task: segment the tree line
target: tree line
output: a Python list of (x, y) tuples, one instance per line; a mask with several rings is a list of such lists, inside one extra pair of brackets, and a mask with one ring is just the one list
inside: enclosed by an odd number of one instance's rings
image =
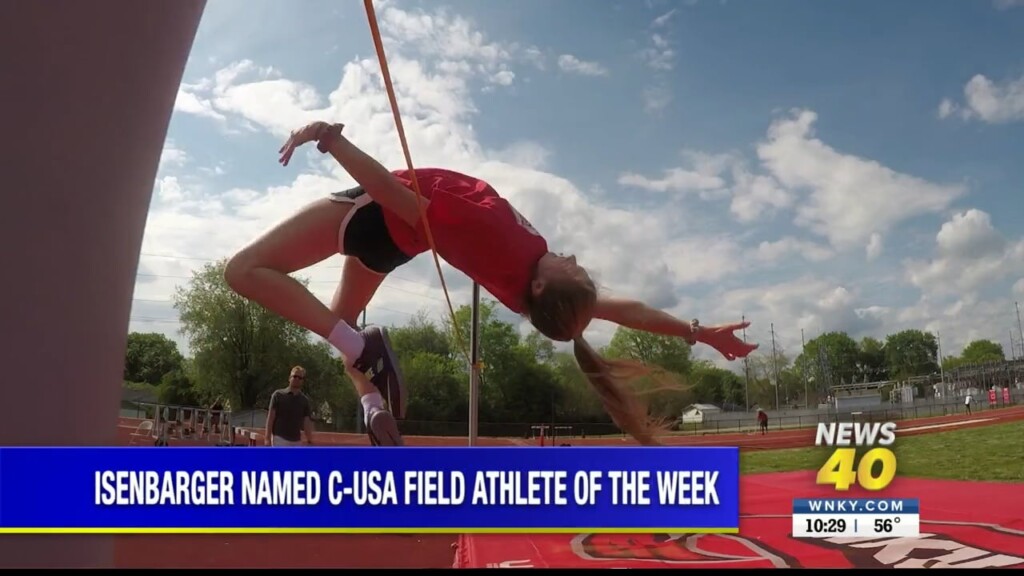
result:
[[(311, 338), (308, 332), (232, 292), (223, 281), (223, 261), (206, 265), (174, 293), (174, 303), (192, 356), (185, 358), (172, 340), (158, 333), (129, 334), (124, 377), (127, 386), (153, 389), (161, 403), (206, 407), (218, 399), (234, 410), (265, 408), (273, 391), (284, 386), (291, 367), (300, 364), (308, 370), (304, 389), (316, 405), (318, 417), (342, 429), (356, 421), (358, 401), (336, 353), (326, 342)], [(866, 337), (858, 342), (843, 332), (828, 332), (808, 341), (799, 355), (792, 358), (784, 350), (758, 350), (732, 372), (696, 358), (684, 340), (619, 327), (601, 353), (609, 357), (636, 359), (665, 373), (681, 384), (681, 389), (656, 389), (653, 381), (638, 380), (637, 389), (646, 396), (652, 415), (674, 420), (691, 403), (710, 403), (732, 411), (758, 406), (769, 408), (805, 403), (815, 405), (833, 384), (898, 379), (931, 374), (939, 370), (936, 338), (927, 332), (906, 329), (880, 340)], [(500, 318), (495, 301), (480, 301), (480, 355), (484, 364), (478, 416), (481, 422), (524, 423), (547, 422), (610, 423), (570, 352), (558, 351), (552, 342), (533, 331), (522, 337), (516, 325)], [(468, 413), (469, 368), (463, 351), (470, 332), (471, 308), (463, 305), (454, 312), (460, 339), (450, 318), (435, 323), (421, 312), (404, 325), (388, 327), (406, 379), (409, 420), (444, 422), (466, 421)], [(984, 339), (969, 344), (960, 356), (943, 358), (943, 367), (1004, 359), (1002, 346)]]

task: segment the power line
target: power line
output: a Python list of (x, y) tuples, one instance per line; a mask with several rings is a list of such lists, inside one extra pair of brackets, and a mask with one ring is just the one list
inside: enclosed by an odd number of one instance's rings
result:
[(774, 327), (774, 323), (770, 323), (770, 327), (772, 340), (772, 358), (775, 384), (776, 406), (776, 410), (780, 410), (779, 393), (779, 387), (780, 387), (778, 366), (776, 349), (776, 345)]
[[(183, 260), (203, 262), (216, 262), (222, 259), (207, 258), (205, 257), (190, 257), (166, 254), (161, 254), (142, 252), (139, 256), (153, 258), (158, 258), (174, 260)], [(422, 281), (414, 280), (392, 272), (387, 276), (388, 280), (398, 280), (419, 286), (430, 287), (430, 284)], [(330, 270), (341, 270), (343, 265), (314, 265), (323, 269)], [(189, 277), (165, 276), (169, 278), (192, 279)], [(335, 282), (338, 280), (318, 280), (315, 282)]]
[[(388, 284), (381, 284), (380, 289), (392, 290), (435, 301), (444, 302), (439, 298)], [(186, 276), (170, 275), (146, 273), (137, 273), (135, 277), (187, 280), (192, 280), (192, 277)], [(310, 280), (310, 284), (337, 284), (339, 280)], [(425, 284), (419, 284), (422, 286), (429, 286)]]
[(155, 318), (141, 317), (129, 317), (130, 322), (145, 323), (158, 323), (177, 324), (181, 324), (180, 320), (176, 319)]
[[(801, 364), (800, 370), (805, 390), (805, 408), (809, 408), (809, 395), (808, 382), (805, 369), (806, 361)], [(806, 343), (804, 335), (804, 329), (801, 327), (801, 357), (806, 351)]]
[[(441, 298), (387, 283), (383, 283), (377, 290), (392, 291), (410, 295), (426, 300), (437, 302), (445, 302)], [(141, 252), (140, 256), (148, 258), (161, 258), (171, 260), (201, 262), (215, 262), (221, 259), (194, 257), (148, 252)], [(190, 281), (194, 276), (137, 272), (136, 278), (151, 278)], [(142, 316), (132, 316), (129, 321), (140, 323), (152, 323), (181, 324), (180, 319), (168, 318), (158, 318)], [(388, 274), (387, 281), (395, 280), (424, 288), (431, 288), (430, 284), (393, 274)], [(370, 305), (376, 310), (395, 313), (414, 318), (420, 311), (413, 312), (377, 305)], [(162, 299), (156, 298), (140, 298), (133, 298), (133, 302), (156, 304), (170, 304), (174, 301), (169, 298)], [(309, 283), (314, 285), (337, 284), (339, 279), (324, 280), (318, 279), (309, 279)], [(341, 269), (342, 265), (329, 265), (321, 267), (328, 269)]]
[[(399, 292), (428, 300), (443, 302), (441, 299), (431, 296), (399, 287), (386, 284), (382, 284), (378, 289)], [(183, 277), (142, 274), (136, 276), (167, 278), (190, 279)], [(172, 301), (168, 299), (161, 300), (159, 299), (145, 299), (137, 298), (134, 300), (156, 302), (164, 302), (168, 303)], [(338, 281), (332, 281), (323, 280), (319, 281), (311, 281), (311, 283), (321, 284), (330, 283), (336, 284)]]
[[(146, 323), (166, 323), (181, 324), (180, 319), (166, 318), (159, 318), (140, 316), (133, 316), (128, 319), (133, 322)], [(418, 313), (414, 313), (382, 306), (371, 305), (376, 310), (380, 310), (400, 314), (411, 317), (415, 317)], [(364, 322), (365, 320), (365, 313), (364, 315)]]

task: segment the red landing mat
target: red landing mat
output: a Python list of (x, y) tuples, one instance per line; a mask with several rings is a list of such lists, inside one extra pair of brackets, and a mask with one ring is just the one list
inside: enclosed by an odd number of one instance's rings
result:
[[(917, 538), (843, 538), (808, 540), (791, 538), (791, 508), (793, 498), (833, 497), (837, 494), (814, 484), (814, 472), (798, 472), (747, 476), (741, 480), (741, 533), (734, 535), (667, 534), (643, 535), (465, 535), (460, 538), (455, 568), (680, 568), (685, 567), (752, 568), (822, 567), (837, 568), (973, 568), (1024, 567), (1024, 484), (983, 483), (897, 478), (885, 492), (884, 497), (921, 499), (921, 536)], [(877, 493), (852, 490), (842, 496), (857, 497), (879, 497)]]

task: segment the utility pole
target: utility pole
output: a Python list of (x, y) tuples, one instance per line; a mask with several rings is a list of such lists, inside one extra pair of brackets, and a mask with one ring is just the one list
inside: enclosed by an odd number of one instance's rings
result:
[(941, 335), (939, 331), (936, 331), (937, 348), (939, 369), (940, 373), (940, 380), (942, 393), (944, 397), (945, 397), (949, 389), (945, 381), (944, 370), (942, 364), (941, 339)]
[[(808, 382), (805, 370), (805, 367), (809, 359), (805, 357), (800, 369), (805, 389), (805, 409), (809, 407), (809, 393)], [(806, 345), (804, 335), (804, 329), (801, 328), (801, 341), (802, 349), (801, 356), (803, 356), (806, 351)]]
[[(749, 359), (746, 355), (744, 358), (745, 384), (745, 411), (750, 411), (749, 392), (750, 375), (749, 366)], [(742, 331), (742, 335), (744, 343), (747, 343), (746, 334), (746, 328), (744, 327)], [(745, 315), (742, 315), (742, 323), (745, 323)]]
[(779, 385), (780, 387), (778, 368), (775, 335), (773, 322), (770, 325), (772, 341), (772, 357), (774, 376), (775, 384), (776, 406), (776, 410), (780, 411), (779, 390)]
[(826, 349), (822, 346), (817, 347), (818, 353), (819, 373), (821, 377), (821, 381), (818, 385), (819, 393), (824, 392), (827, 396), (832, 396), (833, 388), (833, 384), (831, 367), (829, 359), (826, 353)]
[(1021, 345), (1022, 349), (1022, 356), (1024, 356), (1024, 328), (1022, 328), (1019, 306), (1018, 302), (1015, 301), (1015, 305), (1018, 327), (1018, 341)]

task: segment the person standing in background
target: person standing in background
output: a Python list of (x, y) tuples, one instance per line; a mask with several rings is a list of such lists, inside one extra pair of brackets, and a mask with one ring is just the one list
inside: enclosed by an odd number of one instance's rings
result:
[(306, 444), (313, 444), (313, 428), (311, 402), (302, 390), (306, 374), (305, 368), (296, 365), (290, 372), (289, 383), (287, 387), (275, 391), (271, 397), (265, 432), (265, 444), (271, 446), (283, 446), (288, 447), (301, 445), (302, 433), (305, 432)]
[(759, 425), (760, 430), (762, 435), (766, 435), (768, 428), (768, 416), (766, 412), (762, 409), (758, 408), (757, 414), (757, 418)]

